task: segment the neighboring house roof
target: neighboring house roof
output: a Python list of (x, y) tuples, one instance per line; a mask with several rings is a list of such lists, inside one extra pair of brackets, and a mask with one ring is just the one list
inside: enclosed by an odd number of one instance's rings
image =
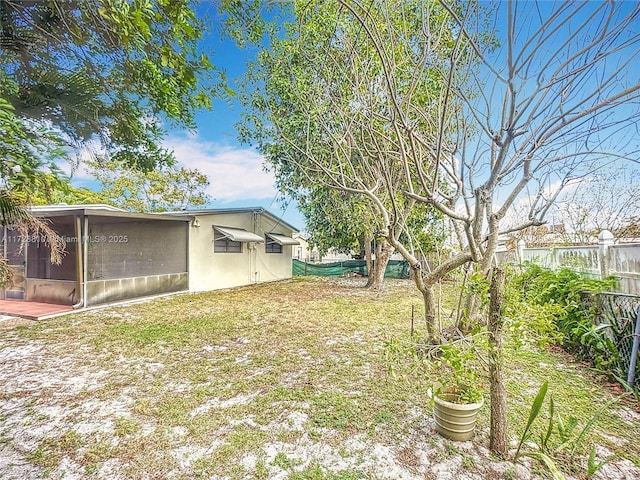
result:
[(170, 212), (165, 212), (166, 215), (177, 215), (175, 216), (186, 215), (196, 216), (205, 215), (217, 215), (230, 214), (253, 213), (262, 214), (267, 216), (277, 223), (295, 232), (300, 232), (297, 228), (288, 223), (281, 218), (275, 215), (262, 207), (242, 207), (240, 208), (203, 209), (195, 210), (186, 210)]

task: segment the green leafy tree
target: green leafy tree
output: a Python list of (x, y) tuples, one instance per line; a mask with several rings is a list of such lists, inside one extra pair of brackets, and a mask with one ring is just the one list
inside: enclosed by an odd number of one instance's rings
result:
[[(310, 244), (317, 247), (322, 255), (332, 248), (340, 252), (359, 252), (366, 261), (369, 276), (366, 288), (380, 289), (384, 280), (384, 275), (392, 249), (382, 233), (385, 227), (378, 222), (378, 217), (367, 202), (357, 195), (339, 190), (316, 188), (304, 192), (298, 198), (300, 211), (305, 215), (307, 230), (310, 234)], [(417, 204), (407, 222), (407, 233), (401, 234), (400, 241), (405, 243), (422, 258), (441, 253), (446, 231), (443, 214), (423, 204)], [(372, 260), (374, 252), (376, 261)]]
[[(101, 203), (107, 203), (128, 210), (134, 211), (153, 212), (184, 209), (206, 204), (210, 199), (205, 190), (210, 185), (207, 176), (196, 169), (189, 169), (175, 165), (155, 168), (148, 171), (143, 171), (130, 166), (120, 161), (111, 160), (104, 162), (95, 161), (88, 164), (91, 173), (101, 184), (101, 191), (96, 194)], [(81, 190), (75, 190), (76, 195), (86, 193)]]
[(51, 133), (48, 129), (31, 122), (23, 122), (15, 114), (14, 108), (4, 99), (0, 97), (0, 157), (2, 161), (0, 165), (0, 188), (13, 192), (13, 197), (29, 203), (31, 192), (38, 190), (48, 194), (64, 182), (60, 171), (55, 164), (55, 158), (63, 153), (61, 149), (62, 145), (57, 136)]
[[(433, 170), (431, 152), (417, 150), (421, 146), (426, 150), (434, 143), (415, 145), (406, 133), (407, 128), (434, 132), (443, 80), (432, 72), (445, 67), (448, 54), (456, 46), (452, 32), (454, 24), (445, 10), (436, 3), (419, 1), (393, 2), (376, 1), (366, 8), (357, 2), (335, 1), (295, 1), (287, 13), (293, 20), (283, 22), (283, 31), (274, 36), (247, 77), (249, 94), (246, 100), (249, 112), (240, 130), (242, 139), (256, 142), (275, 172), (281, 189), (292, 194), (331, 189), (353, 196), (371, 212), (370, 232), (379, 235), (388, 247), (375, 258), (388, 257), (398, 247), (414, 268), (420, 267), (418, 242), (408, 240), (428, 226), (427, 220), (411, 229), (409, 225), (418, 200), (404, 192), (422, 192), (431, 187), (430, 182), (419, 183), (412, 176), (418, 169)], [(420, 273), (413, 278), (423, 295), (430, 334), (435, 338), (439, 336), (433, 286), (436, 276), (424, 278)], [(453, 266), (465, 264), (466, 258)]]
[(298, 202), (298, 208), (305, 215), (307, 231), (311, 234), (310, 244), (317, 247), (322, 255), (330, 249), (334, 249), (340, 252), (364, 252), (363, 256), (366, 262), (368, 274), (367, 288), (379, 289), (382, 285), (387, 264), (390, 256), (382, 253), (389, 248), (384, 238), (378, 238), (376, 245), (377, 253), (375, 263), (372, 256), (372, 245), (380, 228), (375, 222), (375, 215), (366, 203), (360, 198), (347, 192), (329, 189), (313, 188), (302, 193), (294, 192)]
[(31, 202), (35, 205), (63, 204), (76, 205), (99, 204), (109, 202), (100, 193), (85, 187), (74, 187), (69, 181), (61, 182), (60, 186), (54, 190), (48, 195), (44, 192), (36, 192), (31, 197)]
[[(0, 96), (11, 103), (19, 120), (42, 129), (73, 147), (88, 146), (97, 141), (113, 159), (146, 169), (172, 162), (172, 154), (160, 145), (166, 125), (195, 129), (194, 114), (198, 109), (211, 107), (212, 97), (228, 97), (233, 94), (227, 85), (223, 70), (215, 67), (199, 47), (207, 26), (196, 12), (199, 3), (194, 0), (61, 0), (41, 1), (3, 0), (0, 4)], [(237, 2), (222, 0), (206, 6), (215, 17), (211, 22), (221, 28), (241, 29), (246, 6), (250, 11), (259, 7), (259, 2)], [(245, 35), (256, 35), (260, 25), (254, 21)]]
[(367, 212), (361, 205), (357, 205), (353, 196), (337, 191), (316, 189), (298, 197), (298, 207), (305, 217), (307, 231), (310, 235), (309, 241), (312, 246), (317, 247), (321, 255), (326, 254), (330, 249), (334, 249), (342, 254), (360, 250), (361, 237), (365, 235), (365, 229), (368, 224), (365, 218)]

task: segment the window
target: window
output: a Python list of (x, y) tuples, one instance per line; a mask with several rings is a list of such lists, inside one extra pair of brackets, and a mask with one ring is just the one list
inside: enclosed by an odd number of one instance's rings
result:
[(242, 242), (232, 240), (220, 232), (214, 229), (214, 253), (242, 253)]
[(282, 252), (282, 245), (274, 240), (267, 237), (267, 240), (265, 244), (265, 253), (272, 253), (281, 254)]

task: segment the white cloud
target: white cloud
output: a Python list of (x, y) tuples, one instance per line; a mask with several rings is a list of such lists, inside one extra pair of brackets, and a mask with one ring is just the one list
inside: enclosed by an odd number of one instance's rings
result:
[(104, 154), (105, 150), (103, 146), (95, 137), (78, 150), (69, 152), (69, 160), (56, 162), (57, 167), (66, 175), (71, 177), (73, 185), (83, 185), (95, 181), (94, 177), (87, 171), (86, 162), (94, 159), (98, 156)]
[[(190, 134), (184, 136), (172, 135), (163, 142), (164, 147), (174, 151), (178, 165), (193, 169), (197, 169), (206, 174), (210, 182), (207, 192), (218, 204), (248, 200), (267, 200), (272, 201), (276, 194), (273, 175), (263, 169), (264, 157), (252, 149), (226, 145), (204, 140), (197, 135)], [(99, 189), (94, 177), (87, 172), (84, 162), (102, 151), (100, 144), (92, 144), (78, 153), (79, 166), (75, 169), (69, 162), (59, 162), (58, 167), (67, 175), (71, 176), (73, 185)]]
[(198, 169), (209, 177), (210, 185), (207, 193), (218, 201), (227, 202), (248, 199), (272, 199), (276, 194), (273, 175), (263, 169), (264, 157), (252, 149), (229, 146), (203, 140), (197, 137), (180, 137), (174, 136), (168, 138), (164, 143), (165, 147), (174, 151), (177, 162), (182, 166)]

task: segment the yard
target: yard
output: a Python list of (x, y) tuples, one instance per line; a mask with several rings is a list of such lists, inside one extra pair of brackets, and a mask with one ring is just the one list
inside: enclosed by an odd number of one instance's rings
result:
[[(549, 478), (547, 470), (528, 458), (517, 465), (488, 455), (488, 407), (484, 407), (477, 436), (473, 442), (452, 443), (435, 434), (427, 392), (429, 381), (389, 375), (384, 353), (386, 339), (408, 335), (411, 305), (421, 306), (410, 281), (392, 281), (377, 295), (361, 289), (363, 279), (303, 279), (231, 290), (169, 297), (142, 303), (96, 310), (0, 330), (0, 479), (74, 478), (91, 479), (231, 478), (246, 479), (510, 479)], [(611, 388), (561, 351), (524, 348), (508, 354), (510, 437), (515, 447), (538, 387), (547, 379), (558, 412), (575, 415), (582, 424), (613, 394)], [(589, 438), (600, 460), (616, 455), (593, 478), (640, 479), (640, 415), (635, 401), (628, 399), (614, 405), (610, 414), (600, 417)]]

